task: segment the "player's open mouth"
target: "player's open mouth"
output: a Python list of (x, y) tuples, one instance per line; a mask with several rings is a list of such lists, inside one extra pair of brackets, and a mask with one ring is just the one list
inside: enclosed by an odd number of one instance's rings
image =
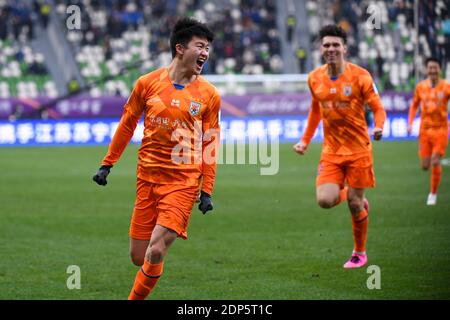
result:
[(196, 61), (197, 65), (201, 68), (205, 62), (207, 60), (203, 59), (199, 58), (201, 59), (199, 59)]

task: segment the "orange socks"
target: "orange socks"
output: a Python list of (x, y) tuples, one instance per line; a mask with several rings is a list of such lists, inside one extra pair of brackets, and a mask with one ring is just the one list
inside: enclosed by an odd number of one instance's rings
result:
[(366, 243), (368, 227), (368, 214), (365, 208), (357, 215), (352, 215), (352, 226), (354, 241), (354, 251), (358, 253), (364, 253), (366, 249)]
[(339, 198), (337, 203), (335, 204), (337, 205), (341, 203), (342, 202), (347, 200), (348, 188), (346, 185), (344, 188), (340, 189)]
[(144, 300), (149, 294), (156, 284), (163, 271), (163, 262), (156, 264), (152, 264), (145, 259), (144, 264), (141, 268), (137, 273), (133, 287), (127, 300)]
[(442, 169), (441, 165), (437, 165), (439, 166), (432, 166), (430, 183), (431, 187), (431, 193), (436, 194), (441, 180), (442, 173)]
[[(354, 241), (354, 251), (358, 253), (364, 253), (365, 251), (368, 227), (368, 212), (364, 209), (357, 215), (352, 215), (352, 226)], [(344, 201), (346, 201), (348, 197), (348, 187), (346, 186), (340, 190), (339, 194), (339, 198), (336, 204), (337, 205)]]

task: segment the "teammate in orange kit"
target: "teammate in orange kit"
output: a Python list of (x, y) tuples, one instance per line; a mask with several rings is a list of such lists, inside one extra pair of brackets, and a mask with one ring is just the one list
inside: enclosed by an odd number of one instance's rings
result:
[(141, 116), (144, 112), (144, 135), (139, 153), (136, 200), (130, 227), (130, 255), (134, 264), (141, 267), (136, 276), (134, 284), (128, 299), (133, 300), (144, 300), (152, 290), (163, 271), (164, 258), (169, 248), (177, 237), (187, 238), (186, 231), (192, 209), (201, 188), (199, 209), (204, 213), (212, 209), (211, 195), (214, 187), (219, 139), (219, 119), (220, 97), (217, 89), (200, 75), (203, 66), (208, 58), (210, 45), (215, 36), (206, 25), (193, 19), (185, 18), (177, 22), (171, 34), (170, 43), (173, 60), (169, 66), (158, 69), (139, 78), (125, 106), (120, 122), (101, 167), (93, 178), (99, 185), (106, 185), (106, 180), (111, 168), (118, 160), (131, 138)]
[(321, 53), (326, 63), (309, 74), (308, 82), (312, 96), (312, 100), (306, 130), (300, 142), (294, 145), (294, 151), (301, 155), (305, 154), (308, 146), (320, 121), (323, 120), (324, 140), (316, 184), (317, 203), (323, 208), (332, 208), (346, 199), (351, 212), (354, 243), (354, 249), (349, 260), (344, 264), (344, 268), (358, 268), (367, 264), (366, 244), (368, 224), (368, 213), (369, 207), (364, 195), (365, 188), (375, 187), (372, 156), (372, 148), (365, 117), (365, 103), (368, 103), (374, 114), (375, 127), (373, 131), (374, 140), (380, 140), (386, 115), (376, 88), (368, 71), (354, 64), (345, 61), (347, 35), (343, 29), (334, 25), (329, 25), (322, 28), (320, 32), (321, 44)]
[(446, 148), (448, 144), (448, 112), (447, 107), (450, 96), (450, 83), (443, 79), (440, 79), (440, 61), (434, 58), (427, 58), (426, 63), (427, 79), (418, 83), (415, 90), (413, 101), (410, 108), (408, 120), (408, 133), (410, 134), (412, 130), (412, 125), (419, 105), (421, 102), (421, 118), (419, 138), (419, 156), (421, 160), (421, 165), (423, 170), (427, 170), (431, 167), (430, 192), (427, 199), (427, 205), (435, 205), (437, 201), (437, 192), (441, 180), (442, 172), (441, 160), (445, 153)]

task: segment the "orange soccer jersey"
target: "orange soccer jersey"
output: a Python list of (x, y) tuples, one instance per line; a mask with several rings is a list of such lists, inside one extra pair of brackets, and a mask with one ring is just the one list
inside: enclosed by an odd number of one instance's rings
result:
[(114, 165), (130, 140), (141, 116), (144, 112), (144, 135), (139, 152), (137, 178), (159, 184), (169, 184), (191, 186), (198, 186), (200, 177), (203, 177), (202, 190), (212, 195), (216, 169), (216, 156), (218, 151), (219, 135), (219, 119), (220, 97), (216, 88), (200, 76), (194, 81), (180, 90), (175, 88), (169, 77), (167, 68), (163, 67), (139, 78), (124, 108), (123, 114), (106, 156), (102, 161), (102, 165)]
[(415, 91), (413, 101), (409, 113), (408, 123), (411, 127), (419, 105), (421, 101), (421, 122), (420, 126), (421, 130), (431, 128), (448, 128), (448, 114), (447, 107), (450, 96), (450, 83), (441, 79), (437, 85), (433, 88), (429, 79), (418, 82)]
[(322, 154), (330, 156), (348, 156), (371, 152), (371, 143), (365, 118), (365, 104), (367, 103), (374, 113), (375, 127), (383, 128), (386, 115), (376, 88), (368, 71), (354, 64), (347, 62), (344, 72), (334, 81), (330, 79), (326, 64), (310, 72), (308, 81), (312, 96), (312, 101), (305, 133), (302, 139), (305, 143), (309, 144), (321, 119), (323, 120), (324, 140)]
[(448, 141), (448, 116), (447, 105), (450, 98), (450, 84), (445, 80), (440, 80), (437, 85), (433, 88), (429, 79), (419, 82), (416, 88), (412, 104), (409, 111), (408, 126), (411, 127), (420, 103), (421, 105), (421, 115), (419, 141), (419, 157), (424, 158), (429, 157), (433, 154), (439, 154), (444, 157)]

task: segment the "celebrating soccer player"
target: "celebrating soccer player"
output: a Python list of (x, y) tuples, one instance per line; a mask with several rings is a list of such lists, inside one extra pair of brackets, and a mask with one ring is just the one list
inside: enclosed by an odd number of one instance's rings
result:
[[(140, 117), (144, 113), (144, 135), (139, 152), (136, 199), (130, 226), (130, 255), (134, 264), (141, 267), (137, 274), (128, 300), (144, 300), (154, 287), (163, 271), (164, 258), (169, 248), (177, 237), (187, 239), (187, 227), (191, 212), (200, 190), (200, 201), (199, 208), (204, 214), (213, 208), (211, 199), (216, 171), (216, 157), (219, 141), (219, 119), (220, 97), (217, 89), (200, 75), (203, 66), (208, 58), (210, 45), (215, 36), (206, 25), (190, 18), (184, 18), (177, 22), (171, 34), (170, 43), (173, 59), (169, 66), (158, 69), (139, 78), (125, 106), (119, 125), (100, 168), (93, 178), (99, 185), (106, 185), (106, 179), (112, 166), (116, 163), (132, 137)], [(199, 150), (201, 154), (198, 161)]]
[(437, 202), (437, 193), (442, 174), (441, 160), (445, 153), (448, 142), (448, 114), (447, 105), (450, 98), (450, 83), (445, 80), (440, 78), (440, 61), (431, 57), (426, 60), (426, 65), (427, 79), (418, 83), (415, 90), (413, 101), (409, 110), (408, 125), (408, 133), (410, 134), (412, 130), (412, 126), (420, 101), (421, 103), (421, 117), (419, 137), (419, 156), (421, 160), (421, 165), (423, 170), (427, 170), (431, 167), (430, 192), (427, 199), (427, 205), (435, 205)]
[(373, 131), (373, 138), (380, 141), (386, 115), (376, 88), (368, 71), (345, 60), (347, 36), (345, 32), (340, 26), (329, 25), (322, 28), (319, 33), (321, 41), (321, 53), (326, 63), (310, 73), (308, 78), (308, 82), (312, 97), (312, 101), (305, 132), (300, 142), (294, 145), (294, 151), (301, 155), (305, 154), (308, 146), (320, 121), (323, 120), (324, 140), (316, 184), (317, 203), (323, 208), (332, 208), (346, 199), (351, 213), (354, 244), (354, 248), (350, 259), (344, 264), (344, 268), (358, 268), (367, 264), (366, 244), (368, 225), (368, 216), (369, 206), (364, 194), (365, 188), (375, 187), (372, 156), (372, 148), (365, 117), (365, 104), (367, 103), (374, 113), (374, 119), (375, 127)]

